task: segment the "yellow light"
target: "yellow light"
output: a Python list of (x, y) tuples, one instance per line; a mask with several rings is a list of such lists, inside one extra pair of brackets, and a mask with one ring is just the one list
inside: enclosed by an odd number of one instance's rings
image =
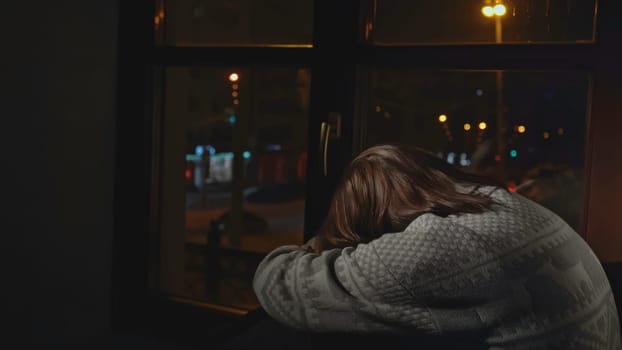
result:
[(239, 86), (237, 85), (239, 84), (236, 83), (232, 84), (232, 88), (233, 90), (237, 90)]
[(238, 92), (237, 91), (233, 91), (232, 93), (232, 97), (238, 97)]
[(484, 122), (480, 122), (478, 126), (480, 130), (485, 130), (487, 126), (488, 125)]
[(482, 8), (482, 14), (487, 17), (492, 17), (494, 15), (494, 11), (493, 7), (489, 6), (485, 6), (483, 7)]
[(523, 125), (519, 125), (517, 128), (518, 133), (525, 133), (526, 129), (527, 128)]
[(238, 105), (239, 104), (239, 100), (238, 99), (234, 99), (233, 102), (234, 105)]
[(447, 116), (444, 114), (440, 114), (438, 118), (439, 122), (443, 123), (447, 121)]
[(465, 123), (464, 125), (464, 129), (465, 131), (469, 131), (471, 129), (471, 125), (469, 123)]
[(544, 132), (543, 134), (543, 138), (546, 139), (548, 139), (550, 136), (549, 132)]
[(493, 11), (495, 15), (499, 16), (503, 16), (506, 14), (507, 10), (504, 4), (497, 4), (496, 6), (495, 4)]
[(235, 82), (239, 80), (239, 75), (236, 73), (231, 73), (228, 78), (230, 82)]

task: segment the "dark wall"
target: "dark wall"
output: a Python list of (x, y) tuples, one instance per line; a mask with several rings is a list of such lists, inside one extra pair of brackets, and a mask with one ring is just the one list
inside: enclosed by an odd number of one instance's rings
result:
[(8, 318), (9, 328), (1, 333), (43, 345), (77, 343), (87, 338), (104, 334), (109, 327), (110, 311), (110, 274), (113, 219), (114, 133), (116, 84), (117, 0), (74, 0), (42, 1), (3, 1), (1, 36), (0, 148), (3, 220), (2, 236), (3, 268), (2, 291), (2, 318)]

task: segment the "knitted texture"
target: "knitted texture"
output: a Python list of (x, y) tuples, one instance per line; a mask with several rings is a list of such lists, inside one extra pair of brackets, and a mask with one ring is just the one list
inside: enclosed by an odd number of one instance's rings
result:
[(456, 334), (485, 334), (483, 341), (493, 349), (621, 349), (620, 328), (615, 302), (606, 276), (597, 258), (579, 235), (553, 212), (521, 196), (491, 187), (484, 187), (476, 190), (492, 197), (496, 203), (491, 211), (480, 214), (451, 215), (447, 217), (425, 214), (417, 218), (402, 232), (388, 233), (368, 243), (342, 249), (333, 249), (318, 255), (307, 252), (304, 247), (286, 246), (278, 248), (266, 256), (255, 273), (254, 288), (261, 305), (276, 320), (295, 328), (323, 332), (380, 332), (412, 335), (421, 334), (449, 337)]

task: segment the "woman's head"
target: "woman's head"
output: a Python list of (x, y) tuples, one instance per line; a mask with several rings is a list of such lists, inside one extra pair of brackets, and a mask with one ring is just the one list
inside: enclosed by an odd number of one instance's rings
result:
[(328, 247), (340, 247), (368, 241), (388, 232), (396, 232), (404, 230), (416, 217), (424, 213), (432, 213), (443, 216), (462, 213), (478, 213), (489, 210), (493, 199), (473, 193), (466, 193), (458, 189), (456, 185), (480, 184), (485, 186), (494, 182), (475, 175), (463, 173), (431, 154), (413, 146), (385, 144), (368, 148), (357, 156), (349, 165), (345, 172), (341, 182), (334, 194), (327, 217), (319, 232)]

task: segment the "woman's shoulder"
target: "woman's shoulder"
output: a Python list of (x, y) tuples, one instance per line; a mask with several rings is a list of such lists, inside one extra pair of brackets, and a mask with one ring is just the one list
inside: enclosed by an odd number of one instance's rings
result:
[(403, 232), (389, 233), (384, 235), (370, 243), (384, 264), (397, 275), (403, 276), (405, 285), (424, 285), (429, 282), (443, 279), (443, 276), (451, 276), (478, 263), (483, 259), (495, 258), (490, 255), (485, 241), (482, 241), (476, 232), (449, 219), (432, 214), (424, 214), (415, 219)]

